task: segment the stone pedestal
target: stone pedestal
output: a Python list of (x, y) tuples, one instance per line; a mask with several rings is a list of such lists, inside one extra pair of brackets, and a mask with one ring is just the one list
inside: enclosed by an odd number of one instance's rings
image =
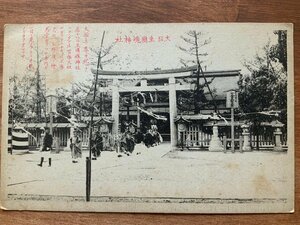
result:
[(249, 127), (251, 127), (247, 124), (245, 124), (241, 126), (242, 130), (243, 130), (242, 134), (243, 138), (243, 142), (242, 151), (251, 151), (250, 140), (250, 136)]
[(216, 123), (214, 123), (213, 128), (213, 134), (211, 138), (211, 140), (209, 146), (209, 151), (220, 152), (221, 152), (225, 149), (224, 148), (220, 139), (218, 136), (218, 127)]
[(281, 140), (282, 131), (281, 130), (284, 125), (278, 121), (275, 121), (277, 122), (273, 125), (274, 129), (275, 142), (274, 151), (283, 151)]

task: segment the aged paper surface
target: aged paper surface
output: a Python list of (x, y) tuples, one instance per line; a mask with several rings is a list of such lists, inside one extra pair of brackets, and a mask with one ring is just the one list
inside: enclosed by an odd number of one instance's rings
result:
[(197, 24), (190, 24), (26, 24), (5, 26), (2, 112), (1, 179), (1, 208), (9, 210), (91, 211), (108, 212), (218, 213), (239, 213), (294, 212), (294, 86), (293, 55), (293, 24)]

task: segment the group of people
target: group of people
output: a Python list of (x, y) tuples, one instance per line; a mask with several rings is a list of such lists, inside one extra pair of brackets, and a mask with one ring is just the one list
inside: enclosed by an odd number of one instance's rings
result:
[(158, 128), (156, 124), (156, 123), (155, 119), (151, 124), (150, 129), (149, 128), (146, 134), (145, 133), (144, 142), (145, 144), (148, 148), (153, 146), (158, 145), (163, 141), (163, 139), (161, 135), (158, 131)]
[[(41, 146), (40, 151), (42, 154), (39, 165), (38, 163), (37, 165), (41, 167), (42, 167), (46, 157), (47, 154), (48, 156), (48, 166), (51, 167), (52, 163), (52, 159), (49, 155), (49, 154), (52, 150), (53, 141), (53, 137), (51, 133), (50, 135), (50, 130), (48, 127), (41, 129), (44, 131), (41, 136), (42, 142)], [(77, 163), (78, 158), (80, 158), (82, 157), (81, 142), (80, 136), (78, 131), (74, 131), (72, 136), (70, 138), (70, 145), (72, 161), (73, 163)]]
[(145, 135), (144, 139), (144, 143), (148, 148), (151, 147), (158, 145), (163, 141), (162, 137), (158, 131), (157, 130), (153, 130), (149, 129)]
[[(156, 123), (152, 122), (150, 126), (147, 129), (146, 133), (142, 133), (140, 128), (134, 129), (129, 128), (131, 127), (126, 127), (124, 132), (120, 135), (114, 136), (113, 144), (105, 142), (109, 142), (109, 139), (104, 137), (103, 134), (98, 131), (95, 131), (92, 137), (91, 144), (92, 156), (92, 160), (97, 160), (97, 158), (101, 156), (101, 153), (104, 149), (105, 145), (110, 145), (111, 149), (130, 155), (134, 151), (136, 144), (144, 143), (147, 148), (158, 145), (163, 141), (162, 137), (158, 131)], [(71, 151), (72, 163), (77, 163), (78, 159), (82, 157), (82, 145), (81, 134), (79, 130), (74, 130), (71, 135), (70, 140), (70, 144), (69, 146)], [(40, 151), (43, 153), (52, 151), (53, 137), (50, 133), (49, 127), (43, 130), (45, 131), (42, 135), (42, 143)], [(41, 160), (38, 166), (42, 167), (45, 159), (45, 155), (42, 155)], [(49, 168), (52, 163), (51, 157), (48, 157)]]
[(157, 124), (156, 126), (156, 121), (150, 121), (150, 126), (145, 127), (147, 128), (145, 133), (142, 133), (140, 128), (134, 129), (129, 128), (131, 127), (126, 127), (125, 130), (122, 135), (120, 141), (120, 148), (121, 152), (126, 153), (124, 154), (130, 155), (134, 150), (136, 144), (144, 143), (147, 148), (149, 148), (160, 144), (163, 140), (161, 135), (158, 131)]
[[(106, 133), (102, 133), (98, 130), (97, 130), (93, 133), (92, 137), (91, 142), (92, 160), (97, 160), (97, 158), (101, 156), (101, 152), (104, 150), (108, 149), (106, 145), (111, 145), (109, 137)], [(81, 145), (80, 132), (75, 132), (74, 136), (70, 138), (70, 146), (73, 163), (76, 163), (78, 158), (81, 158), (82, 153), (81, 148), (82, 150)]]

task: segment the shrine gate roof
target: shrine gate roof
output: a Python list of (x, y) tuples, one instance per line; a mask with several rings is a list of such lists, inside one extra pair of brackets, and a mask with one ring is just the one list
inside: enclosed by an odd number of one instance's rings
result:
[[(173, 69), (161, 70), (137, 71), (112, 71), (98, 70), (98, 75), (103, 79), (114, 79), (114, 78), (122, 80), (133, 79), (166, 79), (170, 77), (177, 77), (179, 78), (195, 76), (197, 75), (195, 73), (197, 69), (197, 66), (192, 66), (190, 67), (185, 67)], [(236, 76), (240, 75), (240, 70), (222, 70), (218, 71), (204, 71), (204, 75), (207, 77), (221, 77)], [(92, 69), (92, 74), (96, 74), (97, 70), (96, 69)]]

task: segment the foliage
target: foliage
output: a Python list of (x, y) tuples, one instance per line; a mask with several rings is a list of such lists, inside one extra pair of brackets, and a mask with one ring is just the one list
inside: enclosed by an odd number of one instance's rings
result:
[[(20, 122), (24, 123), (31, 122), (49, 122), (49, 115), (46, 115), (46, 109), (45, 86), (43, 86), (45, 82), (42, 77), (39, 70), (39, 66), (43, 59), (38, 56), (43, 54), (38, 50), (38, 44), (35, 48), (36, 56), (36, 68), (21, 75), (14, 75), (10, 77), (9, 85), (10, 89), (9, 102), (9, 121)], [(74, 83), (71, 91), (64, 88), (59, 88), (55, 89), (58, 99), (56, 107), (57, 109), (57, 114), (55, 114), (54, 122), (64, 123), (68, 121), (73, 113), (78, 120), (83, 116), (90, 116), (92, 107), (95, 115), (109, 114), (111, 110), (111, 96), (106, 93), (96, 93), (96, 96), (94, 100), (92, 95), (94, 85), (97, 89), (109, 85), (103, 80), (98, 80), (97, 85), (95, 85), (95, 79), (90, 79), (87, 83), (80, 82)], [(98, 49), (91, 49), (91, 52), (96, 54), (97, 60), (91, 60), (93, 65), (98, 62), (97, 70), (103, 70), (103, 66), (113, 62), (117, 56), (109, 53), (115, 44), (111, 44), (106, 47), (101, 42), (101, 47)]]
[[(29, 73), (24, 74), (26, 75), (20, 76), (14, 75), (10, 77), (9, 82), (10, 89), (9, 96), (9, 121), (22, 122), (27, 121), (25, 122), (30, 122), (35, 121), (36, 117), (36, 107), (37, 97), (35, 87), (36, 81), (36, 77)], [(40, 99), (41, 103), (44, 104), (43, 99)]]
[(239, 81), (239, 92), (240, 90), (239, 99), (240, 107), (243, 112), (253, 116), (249, 116), (250, 120), (254, 121), (265, 120), (265, 117), (258, 114), (254, 114), (255, 112), (270, 111), (274, 110), (277, 111), (281, 111), (280, 120), (286, 124), (287, 94), (287, 72), (286, 31), (275, 31), (274, 35), (281, 35), (278, 39), (278, 43), (274, 45), (266, 44), (263, 49), (263, 54), (256, 54), (253, 60), (244, 62), (245, 65), (251, 73), (250, 75), (241, 75)]

